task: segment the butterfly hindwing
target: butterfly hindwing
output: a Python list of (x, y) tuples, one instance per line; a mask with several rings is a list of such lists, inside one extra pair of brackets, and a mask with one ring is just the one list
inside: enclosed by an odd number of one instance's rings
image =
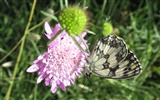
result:
[(119, 69), (115, 72), (115, 77), (113, 78), (125, 78), (132, 77), (140, 73), (142, 69), (141, 70), (141, 66), (137, 58), (132, 52), (128, 50), (128, 54), (124, 60), (117, 65), (119, 65)]
[(96, 75), (101, 77), (116, 78), (126, 78), (131, 77), (136, 75), (141, 72), (140, 64), (138, 60), (131, 51), (128, 50), (125, 43), (123, 39), (117, 36), (113, 35), (110, 35), (106, 37), (98, 40), (97, 41), (93, 50), (90, 57), (89, 56), (88, 61), (90, 65), (89, 69), (91, 73), (95, 74)]

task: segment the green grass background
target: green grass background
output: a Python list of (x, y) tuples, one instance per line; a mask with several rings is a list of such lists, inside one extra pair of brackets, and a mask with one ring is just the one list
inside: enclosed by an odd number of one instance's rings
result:
[[(76, 0), (72, 1), (62, 0), (37, 0), (37, 2), (30, 0), (1, 0), (0, 5), (1, 9), (0, 14), (1, 21), (0, 22), (0, 86), (0, 100), (58, 100), (160, 100), (160, 31), (160, 0)], [(86, 39), (91, 43), (91, 50), (96, 39), (102, 37), (102, 27), (104, 20), (109, 16), (111, 21), (114, 28), (114, 33), (123, 38), (126, 42), (130, 50), (134, 52), (142, 65), (143, 72), (135, 78), (129, 79), (120, 80), (99, 78), (99, 77), (92, 75), (89, 81), (84, 75), (76, 80), (75, 84), (71, 85), (64, 93), (60, 88), (54, 95), (50, 91), (50, 87), (46, 87), (43, 82), (39, 84), (35, 83), (38, 76), (37, 73), (27, 73), (26, 70), (33, 62), (33, 60), (37, 58), (39, 54), (43, 53), (47, 48), (47, 40), (44, 34), (44, 21), (49, 21), (53, 28), (56, 22), (56, 21), (43, 15), (41, 11), (47, 12), (49, 8), (54, 11), (54, 15), (57, 17), (64, 5), (75, 5), (79, 4), (83, 7), (88, 7), (87, 11), (88, 11), (90, 17), (89, 26), (89, 30), (90, 30), (96, 33), (96, 36), (92, 35), (87, 35)], [(29, 27), (27, 25), (29, 22), (29, 18), (33, 5), (36, 5), (34, 11)], [(9, 61), (13, 62), (10, 66), (4, 67), (4, 63)]]

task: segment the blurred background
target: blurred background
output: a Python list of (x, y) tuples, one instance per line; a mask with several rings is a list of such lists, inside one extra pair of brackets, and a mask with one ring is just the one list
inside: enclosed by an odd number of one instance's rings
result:
[[(0, 91), (0, 100), (4, 100), (4, 96), (8, 96), (10, 100), (160, 100), (160, 19), (160, 1), (158, 0), (99, 0), (76, 0), (72, 1), (62, 0), (40, 0), (34, 3), (32, 3), (36, 0), (11, 0), (0, 0), (0, 5), (1, 9), (0, 14), (1, 21), (0, 22)], [(102, 26), (105, 20), (108, 16), (113, 26), (113, 33), (123, 38), (126, 42), (129, 49), (134, 52), (137, 57), (142, 65), (143, 70), (141, 74), (134, 78), (121, 80), (109, 79), (100, 78), (94, 75), (88, 80), (84, 75), (76, 80), (75, 84), (72, 85), (64, 92), (59, 88), (57, 92), (54, 94), (51, 93), (50, 88), (45, 86), (44, 81), (37, 85), (36, 80), (39, 74), (35, 73), (30, 74), (26, 72), (26, 70), (40, 54), (47, 50), (47, 43), (48, 41), (44, 34), (44, 23), (46, 20), (50, 22), (52, 29), (57, 22), (41, 13), (41, 11), (48, 12), (56, 16), (58, 16), (61, 10), (66, 4), (71, 5), (78, 5), (78, 4), (82, 7), (87, 7), (87, 10), (90, 17), (89, 25), (88, 29), (96, 33), (96, 35), (87, 35), (86, 38), (91, 45), (89, 50), (92, 50), (95, 40), (104, 36), (101, 34), (103, 30)], [(25, 32), (33, 4), (36, 4), (32, 19), (26, 35)]]

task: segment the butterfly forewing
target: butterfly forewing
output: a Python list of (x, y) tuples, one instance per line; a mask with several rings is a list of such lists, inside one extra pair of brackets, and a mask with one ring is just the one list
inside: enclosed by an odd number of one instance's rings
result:
[(89, 56), (88, 61), (90, 65), (89, 69), (91, 73), (95, 74), (96, 75), (101, 77), (116, 78), (126, 78), (134, 76), (140, 73), (141, 69), (140, 64), (138, 60), (132, 52), (128, 50), (125, 43), (123, 39), (117, 36), (113, 35), (110, 35), (106, 37), (98, 40), (97, 41), (93, 50), (90, 57)]

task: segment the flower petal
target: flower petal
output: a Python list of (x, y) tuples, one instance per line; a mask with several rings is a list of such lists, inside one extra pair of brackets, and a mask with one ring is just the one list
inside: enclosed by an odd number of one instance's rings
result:
[(48, 76), (46, 79), (45, 77), (45, 85), (48, 86), (49, 86), (51, 80)]
[(72, 78), (70, 80), (73, 85), (75, 81), (75, 80), (76, 79)]
[(27, 71), (28, 72), (33, 73), (31, 72), (35, 72), (39, 70), (39, 66), (38, 68), (37, 64), (34, 64), (28, 68)]
[(60, 29), (60, 24), (56, 24), (55, 28), (54, 26), (53, 34), (51, 35), (55, 35)]
[(68, 80), (64, 80), (64, 85), (66, 86), (70, 86), (70, 81)]
[(57, 82), (52, 82), (51, 91), (53, 93), (55, 93), (57, 91), (58, 87), (56, 83)]
[(52, 30), (48, 22), (45, 22), (44, 26), (45, 30), (45, 34), (49, 40), (50, 39), (52, 38)]
[(60, 82), (60, 88), (64, 91), (66, 91), (66, 88), (63, 82)]
[(85, 32), (84, 31), (81, 35), (83, 36), (81, 37), (85, 37), (87, 33)]
[(44, 78), (44, 76), (42, 75), (40, 75), (37, 80), (37, 83), (40, 83)]

